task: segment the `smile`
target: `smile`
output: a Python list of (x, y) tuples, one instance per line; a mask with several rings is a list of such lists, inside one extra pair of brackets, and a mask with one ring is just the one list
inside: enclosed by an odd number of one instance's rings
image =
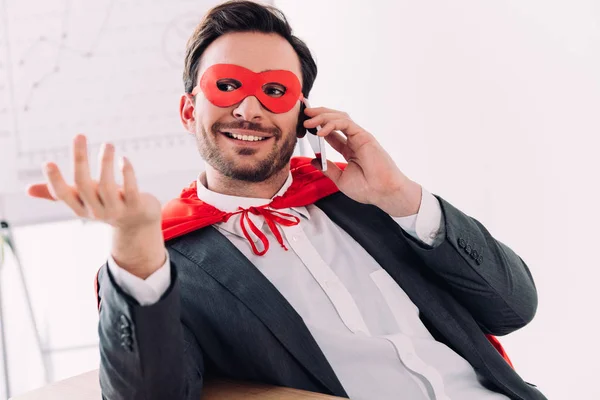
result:
[(262, 137), (251, 135), (246, 135), (236, 134), (228, 132), (222, 132), (222, 133), (230, 138), (235, 139), (242, 141), (253, 142), (263, 141), (267, 139), (269, 139), (269, 137)]

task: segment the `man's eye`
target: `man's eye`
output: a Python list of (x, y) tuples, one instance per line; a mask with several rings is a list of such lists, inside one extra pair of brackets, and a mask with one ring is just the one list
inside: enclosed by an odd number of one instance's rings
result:
[(241, 87), (241, 83), (239, 81), (232, 79), (223, 79), (218, 81), (217, 82), (217, 88), (221, 91), (226, 92), (230, 92), (235, 90)]
[(276, 98), (280, 97), (284, 95), (286, 91), (286, 89), (283, 85), (271, 83), (270, 83), (263, 86), (263, 92), (269, 96), (272, 97)]

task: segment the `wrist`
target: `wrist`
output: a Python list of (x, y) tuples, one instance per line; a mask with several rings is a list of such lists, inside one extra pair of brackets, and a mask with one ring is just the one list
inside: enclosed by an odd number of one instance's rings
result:
[(393, 217), (402, 217), (417, 214), (420, 208), (422, 196), (422, 186), (413, 181), (410, 181), (400, 189), (378, 200), (375, 204), (377, 206), (389, 215)]
[(111, 254), (116, 263), (122, 268), (144, 280), (164, 264), (166, 257), (163, 235), (160, 223), (133, 228), (113, 228), (112, 247)]

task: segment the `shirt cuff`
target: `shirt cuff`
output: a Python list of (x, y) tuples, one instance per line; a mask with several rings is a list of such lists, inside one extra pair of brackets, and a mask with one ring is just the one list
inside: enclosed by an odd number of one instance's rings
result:
[(140, 278), (134, 275), (117, 265), (111, 254), (108, 259), (108, 267), (115, 281), (120, 288), (129, 295), (133, 297), (140, 305), (144, 306), (151, 305), (159, 301), (162, 296), (167, 290), (171, 283), (171, 279), (170, 260), (168, 252), (166, 250), (166, 260), (164, 264), (152, 274), (145, 279)]
[(421, 203), (417, 214), (401, 217), (392, 218), (398, 223), (402, 229), (415, 238), (428, 245), (434, 247), (441, 243), (445, 238), (445, 222), (439, 201), (435, 196), (422, 187), (422, 194)]

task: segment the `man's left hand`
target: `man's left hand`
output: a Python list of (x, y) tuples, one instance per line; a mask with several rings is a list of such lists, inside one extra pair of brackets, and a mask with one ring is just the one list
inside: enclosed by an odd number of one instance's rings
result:
[[(419, 210), (421, 199), (421, 186), (408, 178), (402, 173), (390, 156), (377, 141), (374, 136), (358, 125), (346, 113), (322, 107), (305, 108), (306, 115), (310, 118), (303, 123), (306, 128), (322, 127), (318, 132), (318, 136), (323, 136), (330, 145), (345, 158), (348, 164), (343, 171), (334, 162), (328, 161), (328, 167), (324, 174), (331, 179), (344, 194), (358, 202), (377, 206), (393, 217), (400, 217), (416, 214)], [(312, 165), (320, 169), (318, 160), (313, 160)]]

